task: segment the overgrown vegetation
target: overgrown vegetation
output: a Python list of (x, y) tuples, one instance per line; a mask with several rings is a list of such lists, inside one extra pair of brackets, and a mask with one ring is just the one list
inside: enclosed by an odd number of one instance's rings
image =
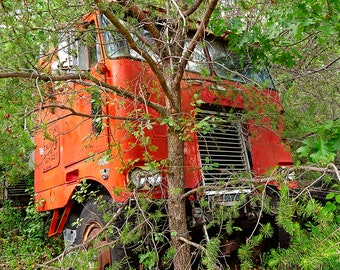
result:
[[(191, 242), (192, 238), (176, 237), (191, 248), (193, 269), (213, 269), (237, 265), (244, 269), (260, 267), (267, 269), (340, 269), (340, 218), (340, 176), (339, 172), (340, 132), (339, 110), (340, 106), (339, 77), (339, 8), (336, 1), (311, 0), (295, 1), (243, 1), (222, 1), (220, 6), (214, 10), (211, 30), (219, 36), (230, 30), (229, 45), (237, 53), (251, 56), (254, 64), (260, 66), (271, 63), (277, 87), (282, 96), (286, 129), (284, 136), (292, 148), (296, 164), (295, 179), (299, 185), (298, 189), (287, 188), (285, 180), (292, 170), (282, 173), (279, 188), (269, 187), (266, 191), (261, 186), (256, 188), (257, 194), (253, 197), (241, 198), (240, 203), (230, 207), (215, 205), (203, 199), (198, 203), (208, 219), (204, 221), (205, 229), (219, 232), (213, 238), (205, 237), (201, 229), (194, 232), (191, 237), (200, 236), (201, 243)], [(90, 246), (95, 247), (85, 250), (82, 244), (63, 251), (64, 246), (60, 238), (47, 238), (49, 214), (36, 212), (33, 201), (25, 208), (18, 207), (11, 201), (6, 201), (0, 211), (0, 269), (32, 269), (49, 267), (87, 269), (96, 267), (96, 253), (106, 247), (99, 247), (105, 238), (111, 246), (124, 244), (135, 251), (133, 259), (145, 269), (170, 269), (177, 249), (170, 245), (170, 238), (178, 236), (175, 232), (171, 232), (165, 219), (168, 210), (162, 200), (156, 208), (147, 197), (139, 197), (135, 194), (133, 204), (121, 208), (124, 222), (116, 223), (122, 217), (108, 215), (112, 209), (103, 214), (103, 218), (110, 224), (98, 239), (90, 240)], [(20, 79), (1, 80), (0, 109), (0, 158), (1, 178), (14, 183), (25, 177), (30, 169), (29, 162), (32, 145), (31, 136), (34, 129), (29, 120), (34, 106), (34, 101), (50, 94), (41, 92), (35, 67), (40, 45), (57, 44), (58, 25), (77, 20), (83, 13), (93, 10), (93, 1), (87, 1), (80, 7), (77, 1), (71, 1), (66, 9), (62, 0), (47, 4), (43, 1), (31, 1), (30, 7), (26, 1), (18, 5), (10, 1), (1, 1), (4, 16), (0, 21), (3, 45), (0, 50), (0, 72), (5, 79), (7, 73), (30, 70), (34, 82)], [(245, 228), (244, 224), (233, 223), (247, 203), (257, 206), (263, 218), (257, 218), (256, 227)], [(171, 113), (159, 121), (179, 132), (181, 140), (188, 140), (184, 130), (192, 127), (187, 118), (176, 119)], [(244, 235), (242, 246), (226, 257), (221, 250), (228, 248), (222, 240), (230, 239), (239, 234)], [(84, 205), (88, 199), (86, 181), (75, 195), (79, 205)], [(141, 128), (134, 135), (142, 140), (142, 146), (151, 147)], [(92, 197), (107, 210), (107, 202), (90, 189)], [(152, 154), (147, 152), (150, 167), (164, 166), (152, 162)], [(263, 108), (257, 108), (249, 113), (261, 117)], [(152, 129), (151, 122), (146, 121), (145, 129)], [(203, 121), (195, 124), (200, 125), (209, 127), (209, 123)], [(75, 220), (74, 227), (81, 226), (81, 220)], [(149, 120), (149, 114), (143, 114), (144, 119)], [(277, 238), (281, 242), (271, 245)], [(211, 163), (212, 169), (219, 166)], [(183, 1), (175, 1), (177, 6)], [(263, 113), (273, 114), (273, 110)], [(117, 13), (124, 11), (117, 8)], [(117, 265), (111, 269), (119, 269)], [(105, 10), (105, 4), (100, 7)]]
[[(281, 197), (278, 207), (277, 222), (290, 236), (290, 243), (289, 248), (273, 250), (267, 254), (265, 265), (270, 269), (276, 268), (281, 269), (293, 268), (294, 269), (336, 269), (340, 267), (339, 250), (338, 244), (340, 239), (340, 224), (339, 220), (340, 200), (340, 196), (332, 193), (326, 196), (326, 204), (310, 197), (307, 192), (298, 198), (289, 196), (289, 192), (287, 188), (283, 188), (280, 193)], [(339, 181), (337, 185), (337, 192), (339, 192)]]
[[(323, 173), (310, 171), (309, 178), (314, 177), (314, 184), (303, 189), (293, 190), (283, 185), (280, 190), (268, 196), (264, 193), (254, 196), (252, 201), (262, 207), (264, 218), (259, 220), (257, 227), (246, 228), (233, 222), (239, 215), (239, 208), (243, 202), (232, 207), (214, 206), (203, 199), (200, 203), (205, 212), (210, 213), (210, 219), (206, 224), (208, 230), (225, 230), (230, 237), (238, 233), (244, 234), (246, 242), (236, 251), (226, 258), (221, 251), (221, 238), (217, 237), (205, 240), (206, 244), (199, 245), (192, 243), (198, 252), (193, 254), (193, 269), (214, 269), (218, 266), (222, 269), (240, 264), (241, 269), (252, 269), (260, 266), (266, 269), (337, 269), (340, 265), (338, 243), (340, 239), (340, 181), (335, 173)], [(112, 237), (117, 229), (117, 220), (121, 220), (118, 238), (110, 238), (110, 245), (118, 245), (123, 244), (133, 250), (134, 259), (124, 266), (129, 265), (134, 270), (137, 264), (143, 265), (143, 269), (168, 269), (171, 265), (174, 250), (169, 244), (170, 231), (165, 220), (166, 211), (164, 202), (159, 201), (157, 206), (147, 197), (135, 197), (133, 204), (121, 206), (121, 210), (124, 217), (111, 214), (112, 205), (100, 196), (95, 196), (95, 202), (105, 213), (103, 217), (110, 224), (100, 237), (91, 241), (92, 248), (84, 250), (84, 245), (79, 245), (63, 251), (63, 241), (59, 238), (47, 238), (48, 215), (36, 213), (32, 202), (27, 208), (16, 208), (11, 201), (5, 203), (0, 213), (0, 247), (1, 251), (0, 264), (4, 269), (35, 269), (39, 267), (55, 267), (59, 269), (70, 267), (81, 269), (95, 268), (98, 262), (95, 257), (102, 248), (98, 248), (98, 241), (104, 237)], [(323, 193), (324, 197), (313, 196), (314, 188), (326, 185), (334, 192)], [(195, 237), (202, 231), (197, 231), (191, 236)], [(277, 202), (270, 203), (276, 195)], [(112, 269), (117, 269), (120, 264), (116, 264)], [(116, 208), (113, 213), (118, 213)], [(304, 169), (300, 172), (306, 173)]]
[(49, 216), (45, 213), (36, 213), (34, 202), (30, 202), (28, 206), (17, 206), (15, 202), (9, 200), (4, 202), (0, 210), (0, 269), (37, 269), (39, 264), (44, 262), (60, 253), (63, 248), (63, 241), (59, 238), (47, 238)]

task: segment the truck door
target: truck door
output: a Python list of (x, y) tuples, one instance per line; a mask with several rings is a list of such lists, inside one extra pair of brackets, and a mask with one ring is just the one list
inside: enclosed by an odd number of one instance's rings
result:
[[(105, 102), (105, 95), (96, 87), (89, 87), (90, 81), (86, 85), (76, 84), (70, 84), (67, 90), (68, 94), (64, 96), (64, 103), (69, 103), (68, 106), (72, 105), (75, 112), (79, 112), (79, 115), (73, 115), (66, 118), (62, 123), (63, 135), (61, 145), (63, 152), (64, 163), (65, 167), (88, 158), (93, 154), (102, 152), (108, 149), (108, 129), (106, 123), (102, 115), (107, 113)], [(105, 74), (99, 74), (97, 71), (97, 65), (103, 62), (102, 52), (100, 38), (96, 30), (96, 20), (91, 20), (87, 25), (78, 41), (78, 57), (72, 61), (77, 63), (79, 69), (85, 69), (89, 71), (90, 75), (105, 82)], [(82, 115), (91, 115), (92, 118), (80, 116)]]

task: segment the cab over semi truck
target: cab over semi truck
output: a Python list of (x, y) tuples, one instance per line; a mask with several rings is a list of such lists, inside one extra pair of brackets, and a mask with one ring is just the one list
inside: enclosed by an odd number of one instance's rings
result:
[[(153, 200), (167, 199), (167, 179), (161, 165), (154, 170), (145, 164), (150, 164), (150, 154), (153, 162), (166, 165), (163, 161), (167, 159), (167, 125), (161, 122), (157, 113), (151, 108), (142, 104), (143, 99), (165, 104), (159, 84), (150, 68), (139, 54), (131, 50), (122, 36), (117, 33), (104, 29), (111, 24), (103, 14), (87, 14), (83, 19), (82, 29), (87, 41), (83, 43), (79, 28), (75, 34), (69, 33), (63, 37), (58, 47), (57, 58), (50, 63), (42, 61), (41, 65), (48, 65), (52, 72), (76, 72), (84, 70), (102, 82), (126, 90), (139, 97), (138, 101), (94, 88), (87, 80), (77, 83), (71, 81), (62, 87), (52, 83), (44, 89), (51, 96), (48, 102), (41, 104), (37, 122), (43, 126), (35, 135), (35, 196), (38, 211), (54, 211), (49, 231), (50, 236), (62, 233), (70, 244), (82, 243), (100, 231), (105, 224), (89, 212), (96, 210), (92, 200), (77, 203), (73, 197), (83, 181), (97, 190), (96, 196), (102, 195), (116, 203), (123, 203), (134, 190), (146, 194)], [(254, 179), (275, 167), (292, 165), (291, 154), (282, 142), (278, 131), (270, 128), (268, 116), (258, 121), (247, 116), (247, 112), (255, 108), (270, 105), (277, 110), (281, 110), (280, 99), (267, 70), (255, 71), (246, 60), (244, 65), (228, 48), (226, 40), (207, 35), (205, 45), (198, 44), (187, 66), (181, 86), (183, 113), (195, 128), (185, 137), (185, 171), (184, 180), (186, 192), (202, 186), (199, 197), (195, 192), (188, 199), (188, 217), (196, 227), (200, 222), (195, 215), (200, 210), (195, 201), (202, 197), (228, 207), (235, 204), (242, 194), (250, 194), (253, 190), (253, 184), (226, 185), (232, 180), (251, 174)], [(115, 260), (114, 249), (99, 258), (101, 270)], [(81, 227), (74, 228), (70, 224), (78, 219), (82, 221)], [(259, 91), (252, 84), (267, 85)], [(148, 39), (149, 33), (145, 29), (142, 33)]]

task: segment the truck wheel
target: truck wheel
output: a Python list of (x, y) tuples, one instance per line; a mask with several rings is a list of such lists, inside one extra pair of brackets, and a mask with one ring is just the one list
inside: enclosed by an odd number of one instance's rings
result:
[[(103, 198), (105, 206), (101, 207), (99, 202), (97, 202), (94, 200), (89, 200), (85, 205), (81, 213), (80, 218), (81, 222), (81, 226), (77, 228), (76, 233), (76, 244), (81, 244), (85, 243), (90, 239), (99, 233), (106, 223), (103, 218), (103, 214), (111, 210), (113, 212), (114, 208), (111, 202), (113, 201), (107, 196)], [(97, 269), (102, 270), (111, 265), (115, 262), (119, 262), (123, 260), (125, 256), (124, 248), (120, 245), (115, 245), (113, 248), (108, 246), (109, 242), (113, 240), (114, 236), (105, 236), (103, 235), (99, 241), (94, 240), (95, 246), (92, 244), (85, 248), (95, 247), (93, 248), (98, 249), (98, 253), (97, 258), (98, 265)], [(117, 226), (119, 229), (119, 224), (115, 224)]]

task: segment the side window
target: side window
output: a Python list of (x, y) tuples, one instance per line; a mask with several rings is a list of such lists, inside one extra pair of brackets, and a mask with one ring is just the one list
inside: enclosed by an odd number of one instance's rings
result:
[(227, 44), (217, 41), (212, 41), (208, 46), (208, 50), (213, 64), (213, 68), (216, 75), (221, 78), (233, 81), (244, 83), (248, 83), (253, 81), (267, 88), (275, 89), (273, 82), (267, 68), (264, 68), (260, 70), (255, 70), (254, 66), (251, 63), (251, 58), (246, 58), (242, 59), (240, 56), (228, 49)]
[(209, 53), (213, 64), (213, 68), (217, 76), (226, 79), (239, 81), (243, 82), (245, 78), (243, 78), (245, 70), (243, 64), (238, 56), (227, 48), (227, 45), (222, 43), (213, 41), (208, 46)]
[(78, 64), (78, 43), (75, 38), (75, 29), (72, 29), (72, 31), (65, 33), (64, 33), (59, 37), (60, 41), (57, 48), (58, 52), (57, 54), (58, 56), (58, 61), (57, 61), (52, 65), (52, 69), (71, 69)]
[[(138, 34), (142, 37), (144, 37), (140, 41), (136, 35), (132, 35), (137, 44), (138, 43), (140, 47), (144, 49), (151, 57), (153, 60), (157, 62), (160, 61), (159, 57), (154, 53), (150, 47), (152, 48), (157, 45), (151, 34), (146, 28), (142, 27), (135, 31), (140, 33)], [(135, 51), (131, 50), (131, 56), (138, 59), (143, 60), (143, 57), (137, 53)], [(144, 39), (146, 42), (141, 41)]]
[(58, 47), (58, 64), (53, 66), (53, 69), (63, 69), (70, 70), (74, 69), (87, 70), (94, 65), (100, 61), (100, 48), (98, 40), (94, 21), (92, 21), (85, 30), (73, 29), (60, 37), (60, 41)]
[[(197, 44), (194, 50), (191, 55), (185, 70), (206, 75), (210, 74), (208, 62), (205, 54), (204, 49), (201, 44)], [(189, 42), (188, 40), (185, 44), (185, 50), (188, 46)]]
[(126, 40), (122, 37), (123, 36), (113, 29), (115, 28), (114, 27), (108, 19), (103, 15), (101, 15), (101, 24), (105, 29), (104, 33), (103, 31), (103, 36), (105, 48), (106, 53), (109, 58), (115, 58), (125, 56), (129, 56), (129, 49)]

